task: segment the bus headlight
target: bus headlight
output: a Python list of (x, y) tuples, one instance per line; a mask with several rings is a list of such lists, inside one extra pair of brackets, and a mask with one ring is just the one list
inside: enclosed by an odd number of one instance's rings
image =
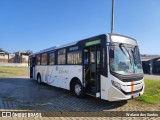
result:
[(121, 85), (119, 83), (112, 80), (111, 81), (113, 86), (119, 89), (120, 91), (121, 89)]

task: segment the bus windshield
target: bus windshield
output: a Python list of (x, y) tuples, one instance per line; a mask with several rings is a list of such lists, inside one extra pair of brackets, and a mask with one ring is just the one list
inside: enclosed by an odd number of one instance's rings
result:
[(139, 74), (143, 74), (142, 65), (140, 58), (139, 50), (137, 46), (130, 45), (126, 44), (118, 43), (113, 44), (115, 45), (110, 46), (109, 50), (110, 58), (110, 68), (111, 72), (112, 72), (123, 75)]

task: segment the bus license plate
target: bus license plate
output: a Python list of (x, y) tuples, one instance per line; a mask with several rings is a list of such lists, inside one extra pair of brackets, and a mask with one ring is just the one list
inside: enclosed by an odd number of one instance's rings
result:
[(133, 98), (135, 98), (139, 96), (139, 93), (135, 94), (133, 94)]

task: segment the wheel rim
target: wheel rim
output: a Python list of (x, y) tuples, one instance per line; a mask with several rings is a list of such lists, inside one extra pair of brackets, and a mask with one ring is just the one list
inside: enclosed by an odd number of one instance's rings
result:
[(75, 93), (78, 95), (80, 95), (81, 91), (81, 86), (78, 84), (76, 84), (75, 87)]

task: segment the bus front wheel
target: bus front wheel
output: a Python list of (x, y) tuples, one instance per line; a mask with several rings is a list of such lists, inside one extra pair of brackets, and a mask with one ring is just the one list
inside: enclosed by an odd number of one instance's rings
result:
[(73, 91), (74, 89), (74, 94), (79, 98), (85, 97), (84, 96), (84, 87), (80, 84), (82, 83), (77, 82), (74, 84), (74, 87)]

